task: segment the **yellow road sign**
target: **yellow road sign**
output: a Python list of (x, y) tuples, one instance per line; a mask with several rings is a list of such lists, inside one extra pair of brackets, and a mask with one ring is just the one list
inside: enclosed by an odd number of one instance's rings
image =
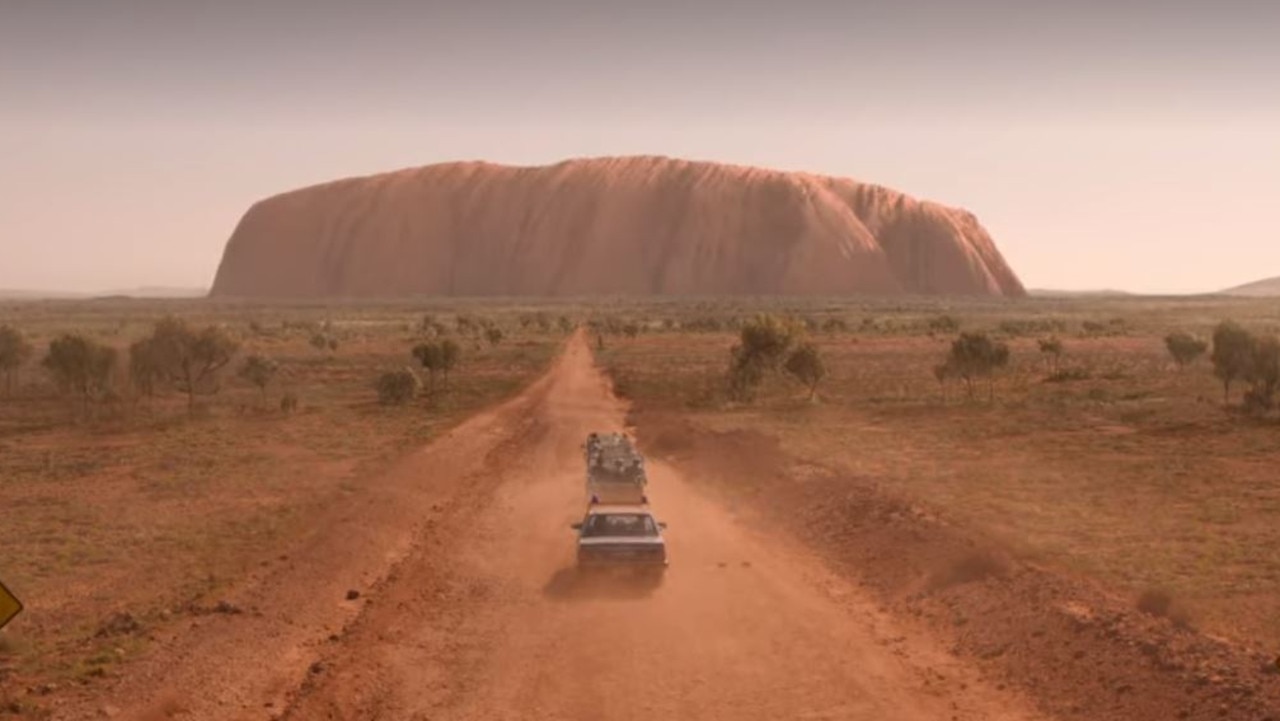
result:
[(0, 628), (2, 628), (23, 610), (23, 605), (1, 581), (0, 583)]

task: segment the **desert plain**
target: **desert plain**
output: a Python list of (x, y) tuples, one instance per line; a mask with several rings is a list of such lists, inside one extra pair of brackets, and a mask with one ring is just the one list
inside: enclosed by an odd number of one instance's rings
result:
[[(1244, 411), (1241, 382), (1225, 391), (1207, 356), (1176, 364), (1164, 339), (1176, 331), (1207, 339), (1224, 319), (1263, 333), (1280, 326), (1278, 307), (1269, 299), (1115, 297), (950, 298), (597, 298), (248, 303), (217, 299), (10, 301), (0, 306), (0, 324), (17, 330), (32, 349), (0, 397), (0, 577), (27, 607), (0, 635), (0, 712), (16, 718), (666, 718), (1264, 719), (1280, 710), (1280, 555), (1276, 554), (1278, 424), (1269, 414)], [(670, 523), (671, 569), (657, 588), (581, 586), (573, 576), (571, 523), (581, 511), (581, 441), (590, 430), (628, 430), (651, 460), (653, 507)], [(129, 348), (167, 316), (233, 339), (233, 357), (193, 399), (163, 386), (144, 393), (130, 374)], [(817, 352), (824, 372), (812, 387), (774, 368), (745, 396), (728, 382), (732, 348), (762, 315), (783, 323)], [(78, 333), (121, 354), (107, 386), (86, 398), (58, 386), (42, 361), (52, 339)], [(963, 332), (977, 332), (1009, 347), (1007, 364), (972, 384), (935, 372)], [(412, 349), (450, 339), (461, 357), (448, 373), (430, 373)], [(270, 358), (277, 370), (261, 388), (239, 371), (249, 356)], [(379, 397), (379, 377), (409, 371), (416, 383), (407, 395)]]

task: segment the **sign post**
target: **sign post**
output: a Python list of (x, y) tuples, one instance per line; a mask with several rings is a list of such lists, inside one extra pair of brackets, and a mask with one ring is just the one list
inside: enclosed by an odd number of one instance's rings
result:
[(1, 629), (23, 610), (23, 605), (1, 581), (0, 583), (0, 627)]

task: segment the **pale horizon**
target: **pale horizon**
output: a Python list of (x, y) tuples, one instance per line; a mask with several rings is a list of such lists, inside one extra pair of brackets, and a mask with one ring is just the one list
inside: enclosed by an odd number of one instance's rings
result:
[(490, 3), (443, 10), (431, 3), (373, 3), (360, 9), (329, 3), (224, 4), (200, 9), (142, 0), (58, 5), (20, 1), (0, 5), (0, 197), (0, 288), (84, 293), (141, 287), (208, 288), (234, 225), (252, 203), (270, 195), (335, 179), (457, 160), (533, 165), (592, 156), (659, 155), (850, 177), (975, 212), (1028, 289), (1208, 293), (1280, 274), (1280, 243), (1268, 216), (1280, 181), (1280, 96), (1269, 91), (1280, 68), (1280, 50), (1270, 38), (1280, 23), (1280, 7), (1240, 1), (1210, 8), (1146, 2), (1122, 10), (1035, 8), (987, 0), (957, 11), (940, 2), (766, 8), (743, 3), (633, 7), (552, 3), (538, 8)]

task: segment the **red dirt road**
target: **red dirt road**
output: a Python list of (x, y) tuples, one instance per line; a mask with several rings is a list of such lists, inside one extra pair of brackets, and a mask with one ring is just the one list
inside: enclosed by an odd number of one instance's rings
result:
[(925, 640), (907, 641), (873, 603), (783, 539), (759, 537), (737, 524), (729, 512), (700, 496), (668, 467), (652, 462), (651, 502), (668, 527), (672, 566), (659, 588), (585, 585), (574, 574), (570, 528), (583, 503), (580, 445), (589, 431), (621, 429), (625, 410), (610, 394), (583, 341), (574, 341), (545, 383), (530, 392), (534, 402), (508, 411), (494, 436), (488, 478), (477, 479), (404, 562), (290, 709), (289, 719), (629, 719), (633, 718), (800, 719), (1033, 719), (1022, 701), (988, 688)]
[[(242, 588), (233, 600), (249, 612), (216, 616), (166, 642), (111, 690), (108, 715), (122, 718), (299, 719), (728, 719), (1009, 720), (1038, 718), (1027, 700), (988, 685), (933, 640), (899, 624), (854, 584), (831, 572), (794, 541), (739, 521), (729, 509), (704, 496), (663, 463), (651, 462), (651, 503), (668, 526), (671, 566), (660, 587), (585, 585), (574, 574), (572, 524), (584, 505), (581, 445), (588, 432), (622, 429), (625, 408), (612, 397), (580, 335), (546, 376), (517, 399), (469, 421), (366, 489), (281, 566)], [(363, 589), (360, 599), (344, 601), (347, 588)]]

